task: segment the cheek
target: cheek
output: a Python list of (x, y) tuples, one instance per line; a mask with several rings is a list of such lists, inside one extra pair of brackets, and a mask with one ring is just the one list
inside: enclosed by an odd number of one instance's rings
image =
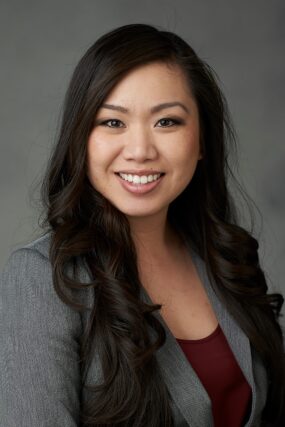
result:
[(199, 144), (199, 132), (189, 133), (183, 136), (180, 140), (176, 141), (175, 147), (172, 147), (172, 156), (173, 162), (179, 170), (179, 166), (182, 169), (191, 169), (196, 163), (199, 157), (199, 153), (200, 149)]
[(172, 165), (175, 171), (177, 182), (182, 186), (187, 185), (192, 178), (195, 172), (199, 158), (199, 144), (196, 139), (191, 141), (188, 140), (189, 144), (182, 144), (176, 147), (176, 149), (172, 154)]
[(93, 175), (93, 176), (98, 173), (101, 168), (103, 168), (105, 163), (107, 159), (107, 155), (105, 147), (107, 146), (101, 141), (95, 140), (95, 138), (90, 138), (87, 143), (87, 167), (89, 175)]
[(99, 168), (103, 168), (112, 162), (114, 158), (119, 154), (120, 148), (119, 144), (113, 140), (109, 140), (108, 137), (101, 135), (100, 132), (95, 134), (93, 131), (87, 143), (87, 157), (91, 166), (96, 164)]

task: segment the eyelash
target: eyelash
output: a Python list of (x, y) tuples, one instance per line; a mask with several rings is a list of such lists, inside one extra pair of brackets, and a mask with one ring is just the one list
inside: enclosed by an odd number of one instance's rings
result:
[[(170, 126), (159, 126), (163, 128), (173, 127), (175, 125), (178, 125), (182, 123), (182, 121), (176, 119), (170, 118), (163, 118), (158, 121), (159, 122), (163, 120), (170, 121), (171, 121), (175, 124)], [(119, 129), (122, 127), (118, 127), (108, 126), (107, 124), (108, 122), (112, 122), (114, 121), (123, 123), (120, 120), (116, 119), (110, 119), (99, 123), (99, 125), (105, 126), (110, 128), (113, 129)]]

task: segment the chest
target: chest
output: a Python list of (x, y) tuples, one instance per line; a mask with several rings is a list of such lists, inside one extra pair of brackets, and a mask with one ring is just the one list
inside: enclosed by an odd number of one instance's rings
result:
[(218, 322), (214, 311), (203, 285), (193, 265), (179, 268), (167, 268), (166, 266), (164, 271), (157, 272), (144, 278), (143, 283), (144, 287), (151, 299), (153, 303), (162, 305), (160, 313), (175, 338), (186, 339), (200, 339), (209, 335), (216, 329)]

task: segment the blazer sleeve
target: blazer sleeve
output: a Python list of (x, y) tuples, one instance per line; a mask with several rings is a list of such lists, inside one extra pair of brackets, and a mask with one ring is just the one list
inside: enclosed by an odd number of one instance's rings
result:
[(0, 427), (74, 427), (79, 425), (80, 397), (81, 378), (79, 364), (79, 339), (82, 327), (80, 314), (72, 309), (61, 301), (53, 288), (51, 266), (49, 260), (36, 249), (21, 248), (11, 254), (1, 276), (0, 289)]

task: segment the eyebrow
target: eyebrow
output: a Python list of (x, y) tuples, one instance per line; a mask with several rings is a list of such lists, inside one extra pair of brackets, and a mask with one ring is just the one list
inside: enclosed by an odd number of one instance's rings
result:
[[(189, 109), (182, 103), (178, 101), (174, 102), (168, 102), (160, 104), (157, 105), (152, 107), (150, 110), (151, 113), (155, 113), (167, 108), (178, 106), (188, 113), (189, 113)], [(106, 103), (102, 105), (101, 108), (111, 109), (112, 110), (116, 110), (125, 113), (129, 113), (129, 109), (126, 108), (118, 105), (110, 104), (106, 104)]]

